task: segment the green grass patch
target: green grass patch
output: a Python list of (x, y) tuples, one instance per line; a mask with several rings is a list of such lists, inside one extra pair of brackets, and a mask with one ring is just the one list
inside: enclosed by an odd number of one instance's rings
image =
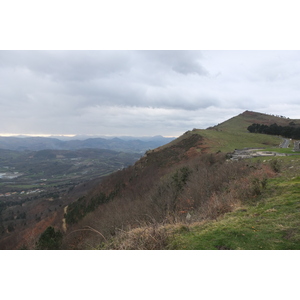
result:
[(264, 151), (270, 151), (279, 153), (292, 154), (296, 154), (300, 155), (300, 153), (295, 152), (293, 149), (294, 148), (270, 148), (272, 147), (264, 149)]
[(41, 186), (39, 184), (35, 185), (22, 185), (14, 184), (10, 186), (13, 188), (23, 189), (25, 190), (32, 189), (41, 188)]
[(258, 201), (255, 205), (246, 206), (231, 213), (229, 213), (219, 220), (215, 221), (209, 221), (203, 225), (191, 225), (188, 231), (180, 231), (176, 232), (170, 241), (169, 249), (211, 250), (273, 250), (300, 249), (300, 176), (290, 179), (277, 178), (270, 180), (267, 191)]
[(192, 132), (197, 133), (205, 138), (209, 143), (209, 147), (212, 152), (222, 151), (223, 152), (231, 152), (236, 149), (251, 148), (262, 148), (279, 146), (281, 140), (278, 137), (269, 135), (255, 134), (244, 131), (237, 131), (239, 132), (220, 130), (219, 131), (212, 129), (208, 130), (196, 130)]

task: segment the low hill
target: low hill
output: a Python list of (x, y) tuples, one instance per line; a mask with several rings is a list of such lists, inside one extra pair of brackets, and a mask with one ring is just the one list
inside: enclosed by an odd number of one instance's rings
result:
[(205, 130), (193, 130), (193, 133), (196, 133), (202, 136), (205, 140), (204, 147), (209, 148), (211, 152), (221, 151), (224, 152), (231, 152), (235, 149), (240, 149), (249, 147), (256, 148), (277, 147), (282, 141), (276, 136), (266, 135), (250, 134), (246, 128), (254, 123), (269, 125), (276, 123), (279, 125), (286, 126), (292, 122), (297, 125), (300, 125), (300, 120), (288, 119), (283, 117), (270, 115), (256, 112), (246, 111), (245, 112), (226, 121), (213, 127), (211, 127)]
[(177, 143), (181, 143), (193, 135), (200, 135), (202, 140), (201, 146), (196, 147), (197, 151), (208, 153), (222, 152), (225, 153), (234, 151), (236, 149), (240, 149), (248, 147), (255, 148), (278, 147), (282, 140), (275, 136), (267, 135), (252, 134), (248, 132), (247, 127), (255, 123), (270, 125), (276, 123), (279, 125), (285, 126), (292, 122), (296, 124), (300, 125), (300, 120), (289, 119), (277, 116), (274, 116), (256, 112), (246, 111), (241, 114), (213, 127), (205, 129), (194, 129), (185, 133), (185, 134), (168, 144), (158, 148), (157, 150), (164, 149), (170, 146), (176, 145)]
[(254, 123), (269, 125), (276, 123), (279, 125), (283, 126), (287, 126), (291, 123), (295, 123), (296, 125), (300, 125), (300, 120), (298, 119), (292, 119), (281, 116), (277, 116), (250, 111), (245, 111), (243, 113), (217, 125), (218, 126), (212, 127), (222, 130), (228, 131), (232, 130), (237, 131), (245, 131), (246, 128), (250, 125)]

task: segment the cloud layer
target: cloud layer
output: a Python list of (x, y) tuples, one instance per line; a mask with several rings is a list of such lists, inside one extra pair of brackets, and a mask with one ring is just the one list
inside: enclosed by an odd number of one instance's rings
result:
[(292, 118), (300, 118), (300, 85), (300, 51), (0, 51), (0, 106), (1, 134), (88, 134), (111, 135), (157, 135), (176, 136), (193, 128), (205, 128), (216, 124), (246, 110), (251, 110), (288, 116)]

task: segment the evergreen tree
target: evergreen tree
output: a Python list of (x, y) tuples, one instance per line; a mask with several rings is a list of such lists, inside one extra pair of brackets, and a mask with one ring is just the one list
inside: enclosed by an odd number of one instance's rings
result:
[(42, 233), (37, 243), (36, 249), (41, 250), (59, 250), (61, 245), (62, 239), (62, 234), (59, 230), (57, 231), (51, 226), (50, 226)]

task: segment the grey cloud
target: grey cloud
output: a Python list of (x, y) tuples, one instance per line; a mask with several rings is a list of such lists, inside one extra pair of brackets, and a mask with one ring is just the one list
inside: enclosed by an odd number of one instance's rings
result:
[(95, 134), (108, 134), (147, 135), (156, 134), (175, 135), (195, 127), (202, 128), (214, 125), (247, 109), (272, 113), (272, 109), (291, 117), (289, 113), (297, 114), (300, 109), (299, 89), (300, 73), (300, 51), (294, 51), (167, 51), (0, 51), (0, 121), (2, 132), (18, 133)]
[(204, 75), (208, 75), (208, 71), (200, 64), (200, 62), (202, 55), (200, 51), (146, 51), (141, 53), (141, 55), (144, 55), (145, 59), (149, 58), (148, 59), (153, 62), (154, 66), (160, 65), (164, 67), (168, 70), (168, 69), (185, 75), (190, 74)]
[(136, 84), (138, 83), (112, 81), (104, 82), (100, 81), (93, 84), (80, 86), (78, 85), (73, 85), (69, 88), (71, 93), (75, 96), (80, 96), (82, 100), (81, 102), (82, 106), (101, 106), (112, 105), (132, 107), (141, 107), (164, 108), (175, 109), (194, 110), (220, 104), (218, 98), (210, 95), (206, 92), (202, 92), (200, 89), (195, 91), (177, 86), (147, 86), (144, 84)]
[(101, 55), (99, 55), (99, 51), (78, 51), (74, 50), (72, 51), (0, 51), (0, 67), (13, 68), (24, 68), (33, 72), (37, 72), (39, 75), (50, 76), (55, 80), (65, 80), (84, 81), (104, 76), (106, 77), (111, 74), (130, 70), (130, 52), (126, 51), (101, 51)]
[(207, 75), (208, 75), (208, 73), (204, 68), (199, 65), (195, 65), (195, 63), (189, 62), (185, 63), (180, 63), (174, 64), (173, 70), (179, 73), (186, 74), (184, 75), (190, 74)]

